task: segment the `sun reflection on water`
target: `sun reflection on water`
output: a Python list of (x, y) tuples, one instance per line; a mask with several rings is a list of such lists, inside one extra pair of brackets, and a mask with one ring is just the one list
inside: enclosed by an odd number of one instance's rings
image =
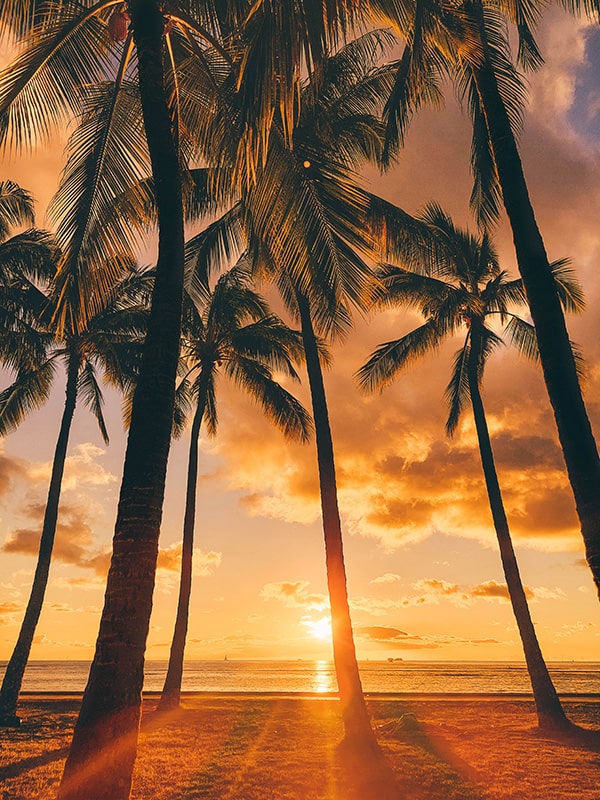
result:
[(336, 690), (331, 662), (324, 660), (318, 660), (314, 662), (315, 672), (311, 689), (311, 691), (318, 693), (334, 692)]

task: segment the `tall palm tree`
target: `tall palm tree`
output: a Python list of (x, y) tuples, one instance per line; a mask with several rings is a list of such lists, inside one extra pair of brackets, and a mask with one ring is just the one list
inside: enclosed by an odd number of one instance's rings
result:
[[(570, 728), (542, 655), (520, 576), (498, 480), (481, 393), (481, 383), (487, 357), (502, 344), (502, 338), (486, 323), (496, 320), (503, 324), (506, 335), (522, 354), (539, 359), (534, 327), (509, 309), (514, 304), (525, 305), (526, 299), (522, 280), (509, 280), (499, 266), (497, 254), (487, 233), (478, 238), (456, 227), (439, 206), (431, 204), (406, 232), (401, 261), (407, 268), (383, 265), (381, 277), (385, 287), (382, 304), (414, 307), (424, 315), (425, 323), (400, 338), (381, 345), (358, 372), (359, 385), (368, 390), (382, 389), (390, 384), (409, 363), (434, 351), (449, 337), (464, 333), (464, 342), (455, 357), (451, 379), (445, 393), (450, 408), (445, 430), (452, 435), (467, 404), (472, 407), (487, 492), (509, 594), (521, 639), (534, 696), (540, 728), (562, 730)], [(581, 311), (584, 305), (580, 288), (564, 261), (552, 265), (558, 294), (567, 310)]]
[[(524, 91), (522, 80), (511, 60), (510, 47), (505, 32), (503, 13), (516, 25), (519, 36), (519, 59), (524, 66), (537, 67), (542, 60), (532, 33), (539, 14), (536, 4), (510, 3), (495, 7), (476, 0), (468, 0), (453, 8), (436, 1), (397, 3), (386, 0), (372, 0), (372, 8), (391, 23), (406, 40), (407, 44), (399, 69), (397, 82), (388, 104), (391, 137), (402, 138), (411, 115), (426, 102), (441, 100), (440, 79), (448, 73), (454, 76), (463, 95), (467, 96), (474, 129), (472, 156), (476, 179), (473, 197), (483, 223), (487, 226), (497, 215), (497, 203), (502, 199), (511, 226), (518, 264), (536, 330), (543, 373), (575, 501), (589, 565), (600, 595), (600, 460), (583, 398), (559, 296), (550, 263), (531, 202), (515, 135), (523, 109)], [(584, 10), (597, 16), (598, 8), (584, 2)]]
[[(306, 440), (311, 427), (310, 419), (300, 403), (272, 378), (272, 370), (277, 369), (293, 379), (298, 379), (291, 360), (301, 357), (302, 345), (299, 336), (269, 311), (267, 304), (250, 286), (250, 273), (242, 262), (222, 276), (210, 292), (206, 282), (201, 297), (185, 303), (181, 359), (185, 374), (178, 388), (178, 405), (194, 407), (190, 439), (182, 549), (181, 577), (175, 626), (166, 677), (159, 705), (159, 711), (179, 706), (191, 590), (198, 465), (198, 440), (203, 420), (210, 435), (215, 435), (217, 426), (216, 388), (219, 375), (223, 373), (251, 395), (288, 438)], [(182, 418), (176, 418), (177, 424), (182, 425)]]
[[(241, 230), (248, 241), (257, 276), (275, 282), (291, 314), (300, 321), (307, 367), (315, 427), (329, 597), (331, 607), (334, 660), (347, 741), (374, 746), (374, 738), (361, 686), (350, 617), (333, 447), (318, 338), (341, 337), (351, 324), (349, 305), (364, 306), (372, 290), (372, 274), (359, 253), (370, 252), (371, 241), (366, 232), (366, 215), (370, 196), (360, 187), (357, 171), (364, 162), (376, 161), (383, 143), (383, 129), (378, 113), (391, 86), (393, 69), (373, 67), (391, 41), (387, 33), (374, 31), (355, 39), (323, 62), (301, 89), (298, 120), (292, 132), (291, 146), (287, 142), (282, 118), (276, 119), (271, 130), (268, 154), (250, 184), (238, 184), (239, 202), (221, 219), (220, 241), (235, 240)], [(214, 183), (227, 185), (239, 153), (230, 145), (231, 131), (239, 121), (236, 95), (222, 99), (210, 129), (202, 137), (213, 145)], [(210, 147), (205, 157), (211, 163)]]
[[(0, 359), (17, 369), (16, 379), (0, 395), (0, 434), (4, 435), (17, 427), (31, 411), (41, 406), (48, 398), (58, 365), (63, 362), (66, 374), (65, 402), (54, 455), (35, 573), (27, 606), (17, 641), (5, 672), (0, 694), (0, 725), (18, 725), (20, 721), (16, 714), (18, 698), (46, 591), (57, 524), (62, 481), (72, 420), (78, 400), (82, 400), (96, 417), (104, 442), (109, 443), (102, 411), (103, 397), (97, 376), (99, 367), (107, 380), (122, 389), (128, 389), (133, 381), (147, 319), (146, 307), (139, 305), (137, 294), (146, 277), (132, 270), (104, 297), (103, 304), (80, 330), (64, 328), (59, 332), (51, 322), (55, 308), (54, 297), (43, 293), (33, 282), (27, 285), (24, 273), (16, 281), (23, 304), (21, 314), (13, 313), (12, 328), (0, 331)], [(15, 313), (17, 292), (9, 293)]]

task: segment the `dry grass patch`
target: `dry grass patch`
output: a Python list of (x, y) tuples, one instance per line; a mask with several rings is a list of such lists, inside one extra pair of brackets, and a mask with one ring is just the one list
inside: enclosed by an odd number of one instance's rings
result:
[[(537, 735), (532, 704), (522, 700), (472, 699), (369, 700), (376, 727), (399, 719), (410, 711), (420, 724), (397, 730), (378, 728), (378, 737), (385, 760), (370, 757), (338, 747), (343, 732), (337, 700), (290, 697), (196, 695), (185, 698), (182, 710), (163, 716), (155, 715), (156, 698), (146, 700), (131, 800), (401, 800), (600, 800), (600, 753), (589, 748), (568, 746)], [(56, 791), (77, 711), (76, 700), (28, 699), (23, 705), (24, 724), (21, 729), (0, 731), (0, 800), (51, 800)], [(592, 702), (567, 703), (569, 717), (583, 726), (600, 728), (600, 704)]]

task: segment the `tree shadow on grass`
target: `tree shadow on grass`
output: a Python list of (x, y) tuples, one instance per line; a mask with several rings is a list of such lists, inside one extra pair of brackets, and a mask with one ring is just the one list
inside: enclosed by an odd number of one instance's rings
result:
[(18, 777), (28, 770), (34, 769), (42, 766), (46, 766), (51, 763), (66, 758), (69, 750), (68, 746), (48, 751), (36, 756), (29, 757), (0, 768), (0, 781)]
[(585, 750), (591, 752), (600, 753), (600, 730), (585, 728), (573, 723), (571, 723), (566, 729), (548, 730), (538, 728), (534, 730), (534, 734), (540, 738), (565, 746), (575, 749)]
[[(397, 766), (394, 774), (401, 793), (396, 796), (413, 800), (483, 800), (485, 796), (477, 785), (482, 777), (477, 769), (456, 754), (447, 741), (429, 726), (420, 723), (412, 713), (406, 713), (399, 718), (378, 726), (377, 731), (382, 746), (390, 751), (391, 760)], [(392, 793), (391, 800), (396, 797)]]

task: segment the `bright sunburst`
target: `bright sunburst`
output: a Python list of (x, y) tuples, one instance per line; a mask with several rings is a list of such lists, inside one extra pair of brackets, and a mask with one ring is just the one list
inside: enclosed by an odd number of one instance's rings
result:
[(309, 633), (314, 637), (318, 639), (325, 640), (331, 638), (331, 618), (327, 616), (317, 620), (303, 620), (302, 624), (307, 628)]

